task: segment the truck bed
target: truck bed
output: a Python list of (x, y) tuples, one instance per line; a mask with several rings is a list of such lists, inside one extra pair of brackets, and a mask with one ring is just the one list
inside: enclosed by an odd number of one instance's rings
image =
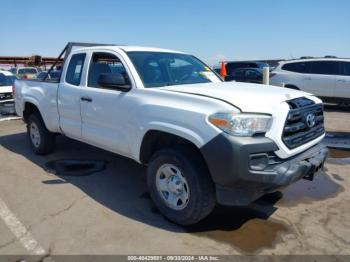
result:
[(39, 103), (42, 110), (41, 112), (47, 128), (52, 132), (59, 132), (59, 118), (57, 102), (57, 94), (59, 83), (46, 82), (33, 80), (16, 80), (14, 86), (15, 84), (15, 108), (18, 115), (22, 116), (25, 106), (27, 102), (31, 103), (35, 105), (39, 108)]

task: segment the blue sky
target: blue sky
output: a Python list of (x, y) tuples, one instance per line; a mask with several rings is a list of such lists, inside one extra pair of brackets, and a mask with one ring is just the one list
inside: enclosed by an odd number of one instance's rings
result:
[(193, 0), (83, 0), (56, 0), (52, 1), (42, 0), (9, 0), (0, 2), (1, 21), (0, 55), (12, 55), (16, 56), (38, 54), (46, 56), (56, 56), (68, 41), (79, 41), (154, 46), (175, 49), (193, 53), (210, 64), (214, 64), (222, 58), (234, 60), (245, 59), (260, 59), (289, 58), (307, 55), (317, 56), (332, 55), (350, 58), (350, 0), (262, 0), (223, 0), (219, 1)]

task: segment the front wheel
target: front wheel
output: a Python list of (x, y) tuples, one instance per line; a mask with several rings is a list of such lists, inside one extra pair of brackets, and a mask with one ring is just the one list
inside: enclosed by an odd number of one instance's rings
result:
[(55, 135), (48, 130), (47, 129), (43, 121), (39, 115), (37, 114), (33, 114), (28, 117), (27, 126), (27, 132), (30, 143), (33, 150), (35, 154), (42, 155), (47, 154), (53, 151), (55, 140)]
[(199, 153), (192, 149), (184, 147), (176, 149), (164, 149), (155, 153), (151, 160), (148, 168), (147, 181), (151, 197), (160, 211), (165, 217), (174, 222), (181, 225), (191, 225), (197, 223), (208, 215), (214, 208), (216, 202), (215, 197), (215, 188), (204, 161), (200, 158)]

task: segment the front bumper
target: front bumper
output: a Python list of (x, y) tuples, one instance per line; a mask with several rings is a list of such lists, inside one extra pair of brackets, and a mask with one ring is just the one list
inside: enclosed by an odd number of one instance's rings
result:
[(216, 185), (217, 200), (219, 204), (228, 205), (247, 205), (266, 193), (272, 192), (278, 189), (286, 186), (304, 177), (310, 178), (323, 166), (328, 154), (328, 149), (320, 143), (297, 155), (287, 159), (279, 159), (273, 152), (278, 150), (277, 146), (271, 139), (264, 137), (234, 137), (222, 133), (216, 137), (202, 148), (201, 151), (206, 161), (213, 180)]

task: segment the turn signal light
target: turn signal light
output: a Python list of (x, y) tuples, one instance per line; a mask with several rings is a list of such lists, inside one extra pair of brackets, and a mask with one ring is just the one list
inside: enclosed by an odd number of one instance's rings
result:
[(209, 118), (209, 123), (210, 121), (213, 125), (218, 126), (225, 126), (229, 124), (229, 122), (227, 120), (215, 118)]

